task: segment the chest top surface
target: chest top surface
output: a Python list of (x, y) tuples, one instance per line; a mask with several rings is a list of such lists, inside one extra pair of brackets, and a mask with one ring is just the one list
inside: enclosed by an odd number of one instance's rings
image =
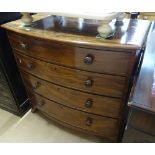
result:
[(98, 35), (97, 28), (99, 24), (102, 21), (96, 20), (87, 20), (80, 18), (72, 18), (60, 16), (42, 15), (37, 14), (33, 16), (34, 21), (31, 29), (25, 29), (21, 26), (23, 21), (19, 20), (13, 21), (6, 24), (2, 25), (2, 27), (8, 30), (16, 32), (20, 34), (28, 35), (34, 37), (36, 37), (42, 39), (52, 40), (58, 42), (75, 44), (89, 46), (101, 47), (110, 48), (116, 48), (120, 49), (133, 50), (140, 49), (142, 48), (147, 36), (149, 30), (150, 24), (150, 22), (145, 20), (138, 20), (124, 19), (122, 25), (117, 25), (113, 20), (110, 24), (112, 28), (116, 30), (114, 35), (113, 37), (109, 39), (97, 38), (96, 36)]

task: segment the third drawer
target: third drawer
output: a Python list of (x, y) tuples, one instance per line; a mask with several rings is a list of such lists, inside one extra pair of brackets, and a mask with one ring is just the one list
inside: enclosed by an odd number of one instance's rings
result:
[(23, 79), (28, 90), (29, 91), (33, 91), (40, 95), (45, 97), (49, 99), (64, 105), (72, 108), (81, 110), (86, 112), (100, 115), (109, 117), (118, 118), (120, 113), (121, 101), (122, 100), (118, 99), (107, 97), (96, 95), (91, 94), (87, 93), (83, 93), (83, 92), (70, 89), (56, 85), (46, 81), (40, 79), (36, 77), (26, 73), (22, 72)]

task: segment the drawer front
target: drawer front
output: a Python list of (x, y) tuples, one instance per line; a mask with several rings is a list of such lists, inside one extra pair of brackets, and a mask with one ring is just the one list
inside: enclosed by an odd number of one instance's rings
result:
[(118, 120), (95, 115), (90, 114), (76, 110), (69, 108), (65, 106), (61, 105), (49, 100), (42, 97), (36, 94), (31, 95), (31, 100), (32, 104), (35, 104), (32, 106), (37, 106), (37, 110), (38, 108), (39, 110), (60, 121), (78, 128), (84, 129), (91, 132), (97, 133), (106, 137), (114, 137), (117, 135), (118, 131)]
[(22, 36), (17, 35), (10, 33), (9, 38), (10, 36), (10, 41), (14, 49), (18, 50), (24, 54), (26, 54), (32, 56), (32, 57), (41, 59), (46, 61), (71, 67), (88, 71), (118, 75), (126, 76), (128, 68), (130, 58), (130, 54), (128, 53), (118, 52), (106, 51), (76, 47), (70, 46), (66, 46), (46, 41), (35, 39), (30, 37)]
[(30, 75), (31, 74), (29, 74), (22, 72), (23, 77), (26, 87), (27, 85), (28, 91), (34, 91), (42, 96), (44, 96), (49, 99), (69, 107), (81, 110), (87, 112), (104, 116), (112, 117), (117, 118), (119, 117), (121, 100), (119, 99), (115, 99), (107, 97), (97, 96), (99, 95), (94, 95), (70, 89), (65, 88), (51, 83), (45, 81)]
[(72, 69), (52, 64), (48, 63), (38, 60), (25, 56), (19, 55), (16, 54), (17, 62), (20, 68), (25, 71), (34, 75), (40, 78), (54, 83), (60, 85), (70, 88), (81, 90), (87, 92), (101, 95), (105, 95), (115, 97), (122, 97), (123, 90), (125, 82), (125, 78), (123, 77), (107, 75), (95, 73), (92, 73), (79, 70)]

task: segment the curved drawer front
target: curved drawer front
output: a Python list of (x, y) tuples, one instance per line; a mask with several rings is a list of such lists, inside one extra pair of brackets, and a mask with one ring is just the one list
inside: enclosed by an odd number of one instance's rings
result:
[(66, 107), (46, 99), (36, 94), (30, 94), (32, 103), (35, 107), (36, 105), (38, 110), (39, 108), (39, 110), (60, 121), (78, 128), (84, 129), (91, 132), (97, 133), (106, 137), (114, 137), (117, 135), (118, 131), (118, 120), (95, 115), (83, 112)]
[(19, 55), (16, 54), (17, 63), (21, 69), (36, 76), (40, 78), (66, 87), (80, 90), (91, 93), (116, 97), (122, 97), (123, 90), (125, 82), (125, 78), (117, 76), (105, 75), (104, 74), (92, 73), (79, 70), (72, 69), (52, 64), (41, 61), (25, 56)]
[(14, 49), (18, 50), (24, 54), (29, 55), (35, 58), (39, 58), (46, 61), (59, 64), (84, 70), (88, 71), (118, 75), (126, 76), (130, 59), (129, 57), (130, 57), (129, 53), (125, 52), (120, 52), (116, 51), (114, 52), (110, 51), (106, 51), (76, 47), (70, 46), (66, 46), (52, 42), (49, 42), (44, 40), (40, 40), (25, 36), (16, 35), (12, 33), (9, 34), (11, 44)]
[(121, 100), (119, 99), (115, 99), (107, 97), (104, 97), (96, 95), (89, 94), (74, 90), (65, 88), (48, 82), (44, 81), (29, 74), (22, 72), (23, 77), (26, 87), (27, 85), (28, 91), (34, 91), (42, 96), (44, 96), (49, 99), (69, 107), (81, 110), (87, 112), (97, 114), (104, 116), (107, 116), (117, 118), (119, 117), (120, 110), (120, 106)]

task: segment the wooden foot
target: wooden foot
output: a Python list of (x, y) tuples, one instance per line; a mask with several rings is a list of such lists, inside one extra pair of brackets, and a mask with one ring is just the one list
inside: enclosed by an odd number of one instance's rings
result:
[(31, 110), (32, 113), (34, 113), (38, 110), (37, 109), (36, 107), (32, 107)]

